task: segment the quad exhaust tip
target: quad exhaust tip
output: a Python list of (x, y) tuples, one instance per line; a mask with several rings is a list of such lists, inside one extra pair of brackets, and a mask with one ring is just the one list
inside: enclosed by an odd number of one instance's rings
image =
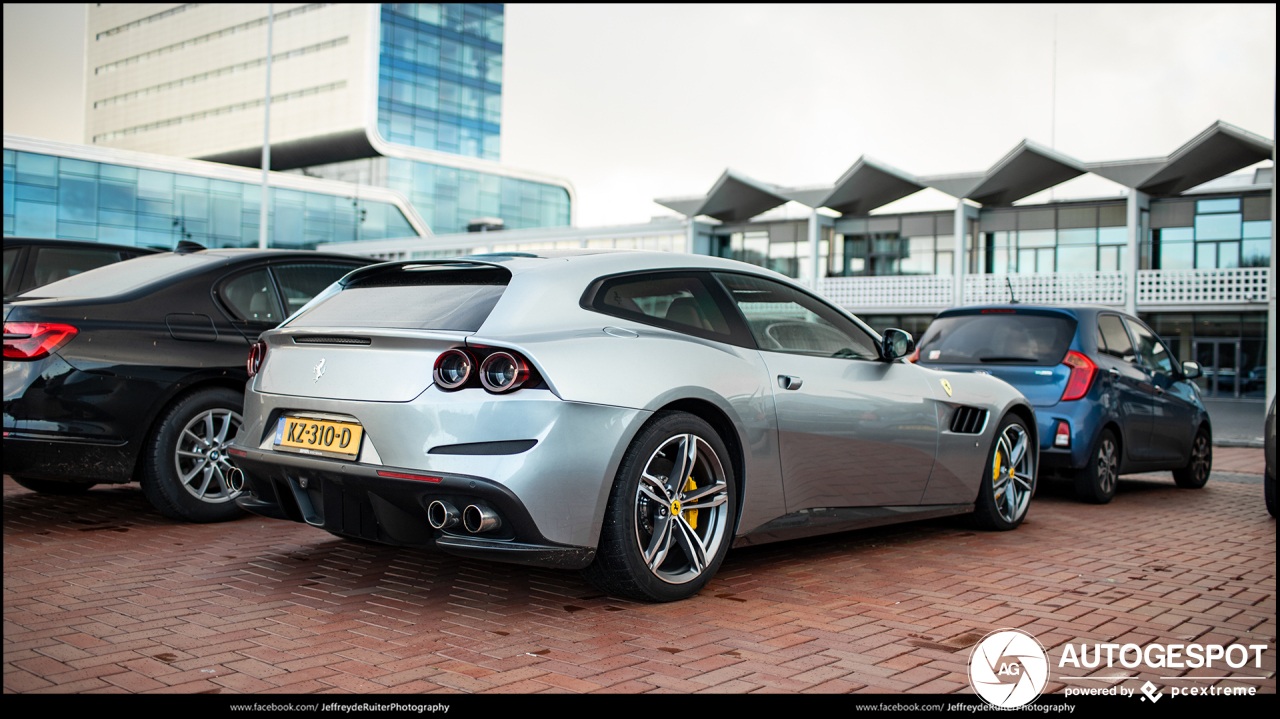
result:
[(235, 492), (240, 492), (244, 490), (245, 479), (242, 470), (236, 467), (232, 467), (229, 473), (227, 480), (229, 488)]
[(428, 520), (431, 527), (435, 529), (448, 529), (458, 524), (461, 520), (461, 516), (456, 507), (446, 502), (437, 500), (430, 503), (428, 507)]
[(493, 510), (476, 505), (470, 505), (463, 511), (463, 526), (469, 532), (475, 534), (487, 532), (498, 529), (501, 525), (501, 519)]

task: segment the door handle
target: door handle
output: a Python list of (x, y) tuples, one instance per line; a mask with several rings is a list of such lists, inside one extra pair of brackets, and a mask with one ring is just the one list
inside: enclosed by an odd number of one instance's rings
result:
[(1121, 375), (1120, 371), (1113, 367), (1108, 370), (1109, 374), (1113, 377), (1120, 377)]
[(1165, 391), (1162, 387), (1156, 386), (1155, 388), (1154, 386), (1155, 393), (1158, 395), (1162, 395), (1166, 392)]
[(797, 390), (802, 386), (803, 380), (799, 377), (783, 375), (778, 375), (778, 381), (779, 385), (782, 389), (789, 390)]

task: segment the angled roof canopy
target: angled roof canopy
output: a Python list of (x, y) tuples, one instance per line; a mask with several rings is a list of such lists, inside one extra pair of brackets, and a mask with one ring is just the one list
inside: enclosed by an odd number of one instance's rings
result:
[(723, 221), (744, 221), (791, 200), (813, 208), (826, 207), (846, 215), (863, 215), (929, 186), (955, 197), (990, 206), (1004, 206), (1089, 172), (1154, 196), (1174, 195), (1263, 160), (1273, 157), (1274, 141), (1218, 121), (1168, 157), (1085, 164), (1029, 140), (1024, 140), (985, 172), (918, 177), (863, 155), (833, 185), (785, 188), (758, 181), (727, 169), (705, 197), (658, 198), (655, 202), (689, 217), (704, 215)]
[(1028, 140), (1024, 140), (988, 171), (981, 182), (968, 193), (966, 197), (984, 205), (1010, 205), (1016, 201), (1084, 174), (1086, 170), (1080, 162)]
[(867, 214), (872, 210), (924, 189), (925, 185), (915, 176), (868, 157), (864, 155), (837, 180), (830, 193), (819, 202), (818, 206), (823, 206), (845, 214)]

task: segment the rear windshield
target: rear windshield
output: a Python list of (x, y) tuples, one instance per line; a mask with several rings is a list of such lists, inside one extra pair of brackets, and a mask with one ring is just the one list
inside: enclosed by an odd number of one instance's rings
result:
[(122, 262), (117, 262), (85, 271), (28, 291), (20, 295), (24, 299), (43, 297), (71, 297), (82, 298), (105, 297), (120, 295), (159, 281), (171, 279), (177, 274), (206, 268), (216, 262), (225, 262), (227, 257), (202, 253), (177, 254), (173, 253), (146, 255)]
[(1075, 320), (1061, 315), (1018, 313), (960, 315), (935, 319), (928, 328), (919, 345), (919, 362), (926, 364), (1010, 364), (1055, 365), (1061, 362), (1071, 343), (1077, 324)]
[(289, 327), (355, 327), (446, 330), (475, 332), (483, 324), (502, 295), (510, 280), (510, 272), (502, 268), (484, 267), (464, 268), (428, 266), (392, 270), (357, 279), (341, 291), (319, 300), (287, 323)]

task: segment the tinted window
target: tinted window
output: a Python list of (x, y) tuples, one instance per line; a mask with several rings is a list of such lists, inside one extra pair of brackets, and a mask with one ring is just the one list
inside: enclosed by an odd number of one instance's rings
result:
[(284, 300), (286, 316), (293, 314), (324, 289), (358, 266), (317, 263), (298, 263), (300, 264), (273, 265), (272, 270), (278, 282)]
[(121, 253), (117, 250), (101, 250), (89, 248), (56, 248), (44, 247), (37, 248), (34, 275), (35, 286), (44, 285), (79, 274), (83, 272), (117, 262), (121, 260)]
[(1174, 365), (1171, 356), (1162, 343), (1148, 330), (1142, 325), (1126, 318), (1126, 323), (1132, 332), (1137, 341), (1137, 354), (1144, 365), (1152, 370), (1172, 374)]
[(1101, 352), (1129, 362), (1135, 361), (1135, 355), (1132, 344), (1128, 334), (1125, 330), (1119, 316), (1115, 315), (1100, 315), (1098, 320), (1099, 336), (1098, 345)]
[(996, 314), (977, 314), (936, 318), (920, 342), (920, 362), (925, 363), (976, 364), (992, 363), (1054, 365), (1061, 362), (1073, 338), (1077, 322), (1073, 319), (1057, 314), (1003, 313)]
[(661, 275), (636, 275), (606, 280), (594, 296), (593, 305), (596, 309), (613, 315), (681, 330), (694, 329), (726, 336), (730, 335), (730, 327), (711, 293), (699, 277), (691, 275), (683, 276), (665, 274)]
[(121, 294), (155, 283), (168, 284), (189, 271), (199, 271), (216, 262), (227, 262), (227, 257), (203, 253), (177, 254), (171, 253), (142, 256), (128, 262), (115, 263), (84, 272), (24, 293), (24, 298), (37, 297), (103, 297)]
[(7, 290), (12, 272), (20, 253), (20, 248), (5, 248), (3, 254), (3, 287)]
[(878, 359), (874, 338), (829, 306), (795, 289), (780, 283), (752, 276), (716, 273), (717, 277), (728, 291), (745, 318), (752, 334), (761, 350), (828, 357)]
[(220, 289), (222, 298), (238, 317), (242, 321), (275, 326), (282, 321), (283, 315), (268, 271), (265, 267), (239, 276), (223, 284)]
[(489, 267), (462, 268), (446, 266), (412, 266), (359, 277), (347, 287), (316, 304), (290, 321), (289, 327), (371, 327), (448, 330), (473, 332), (479, 329), (503, 294), (511, 275), (506, 269)]

